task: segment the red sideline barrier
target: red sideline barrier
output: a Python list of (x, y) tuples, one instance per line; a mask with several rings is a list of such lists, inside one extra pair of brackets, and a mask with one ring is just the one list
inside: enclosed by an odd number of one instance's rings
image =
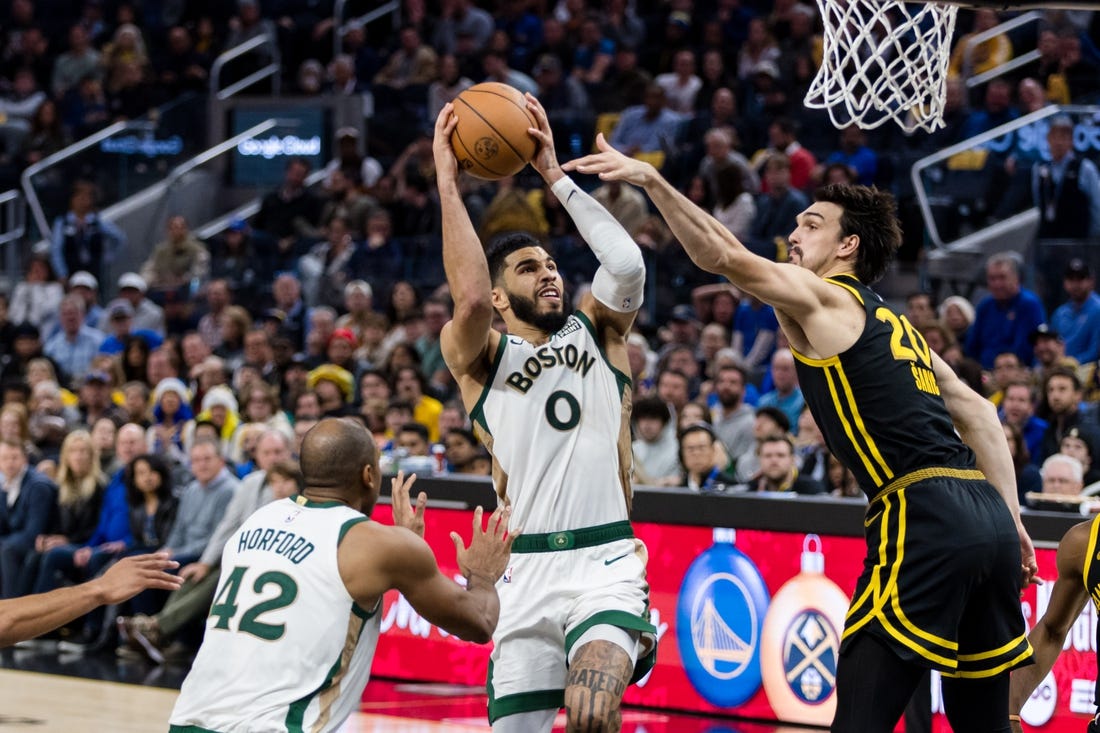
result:
[[(657, 664), (650, 676), (628, 690), (625, 701), (634, 705), (790, 722), (828, 724), (834, 702), (832, 687), (837, 647), (847, 603), (864, 560), (862, 539), (752, 530), (737, 531), (733, 540), (709, 528), (637, 523), (634, 532), (648, 545), (652, 619), (661, 635)], [(396, 592), (385, 596), (381, 636), (373, 668), (374, 675), (402, 679), (482, 685), (485, 680), (489, 648), (462, 642), (423, 621)], [(1096, 671), (1095, 614), (1090, 605), (1071, 631), (1066, 648), (1052, 672), (1025, 709), (1024, 720), (1045, 733), (1081, 731), (1091, 714)], [(472, 512), (430, 508), (427, 520), (427, 537), (445, 572), (458, 577), (450, 531), (469, 537)], [(1045, 608), (1053, 583), (1026, 591), (1021, 607), (1030, 628)], [(1039, 567), (1044, 578), (1055, 578), (1055, 551), (1039, 550)], [(951, 731), (943, 715), (936, 712), (935, 733)], [(378, 506), (375, 519), (390, 522), (389, 506)], [(943, 708), (934, 678), (932, 709)]]

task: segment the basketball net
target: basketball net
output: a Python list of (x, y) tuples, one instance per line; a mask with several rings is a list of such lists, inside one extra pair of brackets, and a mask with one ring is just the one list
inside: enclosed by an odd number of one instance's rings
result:
[(827, 109), (834, 125), (839, 128), (854, 124), (864, 129), (874, 129), (892, 119), (907, 132), (923, 129), (930, 132), (942, 127), (950, 46), (958, 8), (954, 5), (941, 5), (933, 2), (907, 3), (894, 0), (817, 0), (824, 24), (823, 61), (805, 97), (806, 107)]

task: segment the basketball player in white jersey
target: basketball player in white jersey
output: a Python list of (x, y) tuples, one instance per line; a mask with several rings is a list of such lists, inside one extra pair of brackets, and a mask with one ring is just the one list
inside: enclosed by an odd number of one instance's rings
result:
[[(629, 426), (631, 387), (625, 339), (642, 302), (645, 268), (639, 247), (607, 211), (563, 174), (558, 164), (545, 112), (534, 97), (527, 95), (527, 105), (540, 125), (528, 131), (540, 145), (532, 166), (544, 177), (601, 263), (589, 293), (571, 313), (557, 265), (539, 240), (524, 232), (502, 235), (482, 248), (459, 193), (457, 162), (449, 140), (457, 122), (448, 103), (435, 122), (434, 153), (442, 211), (444, 265), (455, 306), (453, 319), (441, 331), (441, 349), (471, 416), (493, 457), (493, 477), (501, 505), (512, 507), (512, 518), (526, 533), (515, 542), (509, 567), (500, 583), (501, 616), (494, 639), (488, 682), (490, 720), (495, 733), (536, 733), (550, 730), (560, 706), (566, 707), (569, 730), (616, 731), (621, 727), (620, 705), (626, 686), (651, 668), (656, 646), (655, 628), (649, 623), (644, 544), (634, 538), (629, 522), (632, 459)], [(505, 320), (507, 336), (490, 327), (495, 309)]]
[(469, 548), (452, 532), (460, 569), (468, 581), (465, 588), (442, 574), (428, 545), (421, 538), (426, 497), (421, 492), (415, 511), (410, 508), (408, 490), (416, 476), (393, 481), (394, 527), (381, 525), (367, 518), (378, 497), (380, 482), (374, 440), (359, 422), (335, 418), (323, 420), (304, 436), (300, 465), (306, 487), (301, 495), (273, 502), (256, 511), (226, 543), (221, 562), (222, 576), (207, 624), (204, 640), (169, 720), (174, 733), (235, 733), (336, 730), (358, 706), (376, 646), (383, 593), (396, 587), (425, 620), (467, 640), (486, 643), (497, 623), (499, 603), (494, 584), (504, 570), (514, 535), (505, 536), (509, 513), (497, 509), (483, 531), (481, 507), (475, 510), (473, 537)]

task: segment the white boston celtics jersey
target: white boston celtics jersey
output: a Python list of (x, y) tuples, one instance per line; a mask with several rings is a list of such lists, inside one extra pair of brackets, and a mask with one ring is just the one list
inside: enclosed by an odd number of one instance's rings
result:
[(522, 526), (525, 533), (542, 533), (600, 525), (628, 519), (631, 467), (629, 420), (631, 394), (629, 377), (607, 362), (590, 320), (579, 310), (546, 344), (534, 345), (515, 336), (502, 335), (489, 379), (471, 417), (479, 427), (494, 459), (494, 479), (498, 494), (512, 503), (512, 526)]
[(356, 523), (368, 520), (359, 512), (337, 502), (321, 503), (297, 497), (270, 503), (253, 514), (224, 546), (218, 590), (207, 621), (204, 641), (184, 683), (170, 720), (173, 731), (215, 731), (222, 733), (335, 730), (356, 709), (366, 683), (379, 632), (379, 614), (359, 608), (348, 593), (338, 570), (337, 546), (347, 530)]

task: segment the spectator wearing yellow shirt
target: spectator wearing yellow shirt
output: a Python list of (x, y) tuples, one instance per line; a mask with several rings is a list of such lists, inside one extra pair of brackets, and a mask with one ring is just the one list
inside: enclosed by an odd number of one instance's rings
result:
[(990, 9), (975, 9), (973, 30), (959, 39), (952, 54), (949, 65), (949, 77), (968, 77), (983, 73), (1007, 62), (1013, 57), (1012, 43), (1006, 35), (1002, 33), (972, 46), (968, 42), (977, 35), (993, 28), (999, 24), (1000, 20), (997, 13)]

